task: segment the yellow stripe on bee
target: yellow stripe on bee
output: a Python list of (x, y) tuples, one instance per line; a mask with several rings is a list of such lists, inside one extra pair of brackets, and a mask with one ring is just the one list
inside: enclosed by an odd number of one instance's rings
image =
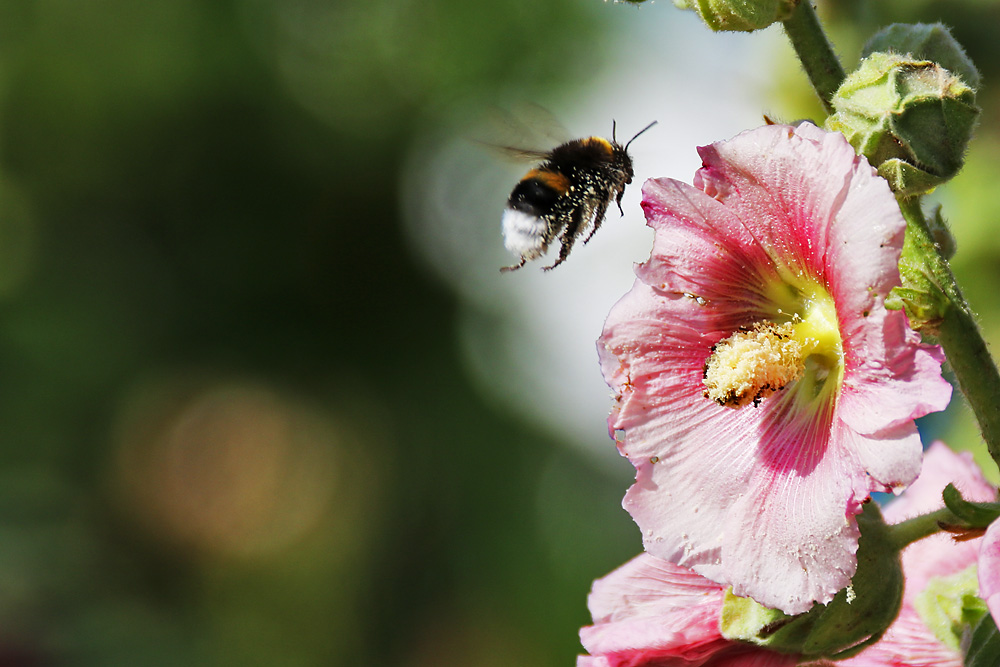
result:
[(583, 141), (590, 144), (595, 144), (602, 147), (606, 151), (609, 156), (613, 154), (613, 148), (611, 143), (606, 139), (602, 137), (597, 136), (593, 136)]
[(533, 169), (526, 174), (522, 180), (529, 180), (533, 179), (539, 181), (560, 194), (567, 192), (570, 188), (570, 183), (568, 178), (564, 175), (560, 173), (551, 171), (537, 169)]

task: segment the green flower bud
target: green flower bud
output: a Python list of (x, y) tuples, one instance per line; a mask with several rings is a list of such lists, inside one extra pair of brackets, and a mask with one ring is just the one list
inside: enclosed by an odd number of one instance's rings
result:
[(827, 129), (843, 133), (859, 153), (863, 154), (899, 195), (907, 196), (925, 193), (954, 176), (963, 164), (966, 147), (979, 113), (975, 100), (975, 92), (958, 77), (936, 63), (891, 53), (875, 52), (863, 60), (857, 70), (849, 75), (831, 100), (835, 111), (824, 123)]
[(972, 61), (947, 27), (940, 23), (930, 24), (893, 24), (879, 31), (867, 42), (862, 51), (862, 58), (876, 52), (888, 52), (909, 55), (916, 59), (933, 61), (960, 77), (964, 83), (977, 90), (980, 82), (980, 75)]
[(738, 31), (749, 32), (765, 28), (773, 23), (786, 20), (798, 5), (800, 0), (674, 0), (675, 7), (694, 10), (713, 31)]
[(899, 613), (903, 590), (903, 575), (898, 552), (876, 504), (870, 502), (857, 518), (861, 533), (858, 552), (858, 568), (850, 586), (840, 592), (827, 605), (817, 604), (808, 612), (794, 617), (766, 608), (750, 599), (727, 594), (723, 607), (720, 626), (723, 636), (731, 640), (750, 642), (779, 652), (798, 654), (809, 660), (825, 658), (838, 659), (849, 657), (878, 640)]
[(985, 602), (978, 597), (979, 587), (976, 566), (972, 565), (964, 570), (946, 577), (932, 577), (925, 588), (915, 599), (914, 606), (921, 619), (939, 641), (959, 653), (967, 637), (978, 623), (988, 612)]

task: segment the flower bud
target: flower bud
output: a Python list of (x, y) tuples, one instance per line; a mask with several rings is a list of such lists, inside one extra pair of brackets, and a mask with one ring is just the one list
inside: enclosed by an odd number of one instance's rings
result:
[(927, 60), (935, 62), (961, 78), (964, 83), (974, 89), (979, 89), (980, 75), (972, 61), (947, 27), (940, 23), (930, 24), (905, 24), (897, 23), (880, 30), (867, 42), (862, 51), (862, 58), (876, 52), (887, 52), (911, 55), (914, 59)]
[(988, 612), (986, 603), (978, 597), (979, 590), (976, 567), (972, 566), (950, 576), (938, 577), (931, 577), (926, 586), (914, 600), (914, 606), (921, 619), (940, 642), (960, 653), (966, 636), (972, 629)]
[(826, 129), (842, 132), (860, 154), (865, 155), (898, 195), (908, 196), (925, 193), (954, 176), (963, 164), (966, 147), (979, 113), (975, 100), (975, 92), (958, 77), (934, 62), (891, 53), (875, 52), (864, 59), (857, 70), (849, 75), (831, 100), (835, 113), (826, 120)]
[(880, 638), (899, 612), (903, 590), (903, 575), (898, 552), (876, 504), (868, 503), (857, 519), (861, 532), (858, 554), (858, 567), (849, 587), (841, 591), (827, 605), (817, 604), (806, 613), (793, 617), (766, 608), (747, 598), (740, 598), (729, 593), (724, 602), (720, 625), (723, 636), (731, 640), (751, 642), (779, 652), (798, 654), (810, 660), (825, 658), (840, 659), (853, 655)]
[(713, 31), (738, 31), (749, 32), (765, 28), (774, 23), (788, 19), (801, 0), (674, 0), (674, 5), (681, 9), (690, 9), (696, 12)]

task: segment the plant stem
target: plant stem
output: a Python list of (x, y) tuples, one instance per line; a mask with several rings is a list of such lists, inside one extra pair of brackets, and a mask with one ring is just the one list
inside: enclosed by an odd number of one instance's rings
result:
[(1000, 375), (974, 318), (968, 310), (957, 305), (949, 310), (940, 326), (939, 339), (958, 380), (960, 387), (976, 417), (991, 456), (1000, 467)]
[(894, 544), (899, 549), (919, 540), (939, 532), (941, 523), (948, 524), (960, 523), (959, 519), (947, 508), (943, 508), (934, 512), (914, 517), (888, 527)]
[(918, 197), (900, 200), (902, 212), (907, 221), (907, 235), (922, 263), (921, 269), (927, 281), (942, 299), (941, 318), (936, 327), (936, 333), (963, 393), (976, 418), (991, 457), (1000, 467), (1000, 375), (972, 312), (958, 287), (947, 261), (940, 253), (921, 210)]
[(791, 16), (783, 22), (785, 31), (812, 85), (828, 112), (832, 111), (831, 98), (845, 78), (845, 72), (837, 57), (829, 40), (824, 32), (810, 0), (801, 0)]

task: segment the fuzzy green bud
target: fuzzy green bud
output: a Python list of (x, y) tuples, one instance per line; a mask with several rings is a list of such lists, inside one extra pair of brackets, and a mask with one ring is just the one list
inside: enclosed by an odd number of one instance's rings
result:
[(875, 52), (864, 59), (857, 70), (849, 75), (831, 100), (835, 113), (826, 120), (825, 128), (843, 133), (859, 153), (865, 155), (898, 195), (907, 196), (925, 193), (954, 176), (962, 166), (967, 145), (979, 113), (974, 91), (958, 77), (934, 62), (891, 53)]
[(899, 613), (903, 590), (903, 576), (898, 550), (876, 504), (870, 502), (857, 518), (861, 533), (858, 552), (858, 567), (850, 586), (840, 592), (827, 605), (817, 604), (808, 612), (792, 617), (765, 607), (747, 598), (741, 598), (728, 593), (723, 605), (720, 627), (723, 636), (731, 640), (749, 642), (780, 652), (800, 655), (809, 660), (847, 658), (878, 640)]
[(932, 577), (924, 590), (919, 593), (914, 602), (914, 607), (927, 628), (931, 630), (940, 642), (956, 651), (960, 652), (973, 628), (988, 611), (985, 602), (978, 597), (979, 587), (976, 566), (972, 565), (964, 570), (946, 577)]
[(866, 44), (862, 50), (862, 58), (876, 52), (886, 52), (911, 55), (914, 59), (927, 60), (935, 62), (961, 78), (964, 83), (974, 89), (979, 89), (980, 75), (972, 61), (947, 27), (940, 23), (930, 24), (905, 24), (897, 23), (880, 30)]
[(763, 29), (776, 22), (783, 21), (789, 17), (801, 0), (674, 0), (675, 7), (694, 10), (713, 31), (737, 31), (748, 32)]

